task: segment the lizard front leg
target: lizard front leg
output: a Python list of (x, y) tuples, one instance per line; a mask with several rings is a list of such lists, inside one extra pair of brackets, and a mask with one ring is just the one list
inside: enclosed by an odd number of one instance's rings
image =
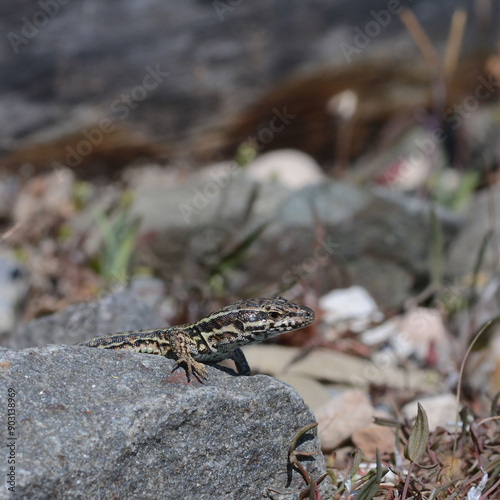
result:
[(201, 380), (209, 378), (205, 365), (193, 359), (190, 348), (190, 344), (194, 341), (181, 330), (173, 329), (168, 332), (167, 338), (173, 355), (176, 359), (174, 367), (172, 371), (176, 370), (181, 364), (184, 364), (187, 375), (188, 381), (190, 380), (193, 373)]
[(238, 373), (245, 376), (251, 376), (251, 370), (245, 356), (243, 352), (240, 348), (236, 348), (233, 352), (230, 357), (235, 363)]

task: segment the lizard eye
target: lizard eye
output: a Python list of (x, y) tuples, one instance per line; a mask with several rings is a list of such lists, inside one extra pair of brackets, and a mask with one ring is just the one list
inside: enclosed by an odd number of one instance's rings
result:
[(269, 313), (269, 316), (273, 319), (278, 319), (280, 317), (280, 313), (275, 311), (273, 311)]

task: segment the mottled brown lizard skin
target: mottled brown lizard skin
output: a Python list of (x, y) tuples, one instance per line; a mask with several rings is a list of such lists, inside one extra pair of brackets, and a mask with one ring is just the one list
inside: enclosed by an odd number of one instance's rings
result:
[(288, 331), (298, 330), (309, 325), (314, 321), (315, 315), (311, 309), (291, 302), (281, 297), (259, 298), (238, 301), (210, 314), (195, 323), (162, 329), (133, 331), (116, 333), (94, 338), (76, 345), (105, 349), (129, 350), (144, 353), (161, 355), (176, 360), (175, 368), (184, 364), (189, 380), (193, 373), (200, 379), (207, 379), (207, 369), (202, 363), (216, 363), (228, 358), (233, 359), (240, 374), (251, 375), (250, 368), (240, 347), (262, 341)]

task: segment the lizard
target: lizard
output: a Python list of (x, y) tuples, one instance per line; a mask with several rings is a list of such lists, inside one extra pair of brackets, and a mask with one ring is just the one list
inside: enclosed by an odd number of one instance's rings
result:
[(115, 333), (96, 337), (76, 345), (105, 349), (126, 350), (159, 355), (176, 360), (172, 371), (184, 364), (188, 380), (194, 375), (201, 381), (208, 378), (207, 370), (203, 363), (216, 363), (228, 358), (233, 360), (240, 375), (251, 375), (251, 370), (240, 347), (265, 340), (285, 332), (301, 329), (311, 324), (315, 317), (314, 311), (307, 307), (299, 305), (280, 297), (240, 300), (210, 314), (195, 323), (169, 327), (164, 329), (141, 330)]

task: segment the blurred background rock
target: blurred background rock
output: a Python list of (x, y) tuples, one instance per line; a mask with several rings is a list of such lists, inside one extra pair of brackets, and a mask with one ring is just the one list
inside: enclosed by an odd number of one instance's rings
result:
[[(210, 159), (228, 157), (244, 139), (268, 123), (277, 108), (279, 113), (297, 115), (292, 123), (267, 143), (263, 133), (262, 149), (294, 147), (330, 163), (335, 159), (343, 163), (370, 149), (375, 139), (388, 132), (388, 122), (400, 129), (415, 111), (430, 107), (430, 83), (434, 78), (399, 16), (406, 6), (412, 10), (438, 54), (443, 55), (456, 2), (421, 0), (375, 0), (363, 7), (344, 0), (325, 2), (220, 0), (176, 2), (96, 1), (75, 2), (43, 0), (36, 2), (3, 2), (0, 8), (0, 24), (4, 38), (0, 55), (0, 123), (2, 131), (3, 166), (17, 167), (27, 165), (42, 169), (56, 160), (68, 165), (84, 176), (105, 174), (138, 159), (163, 157)], [(452, 71), (446, 101), (453, 102), (471, 90), (488, 54), (495, 50), (499, 4), (485, 0), (470, 0), (461, 3), (467, 16), (458, 71)], [(80, 144), (81, 154), (69, 154), (84, 140), (96, 143), (89, 152)], [(356, 121), (343, 131), (351, 113), (356, 113)], [(447, 63), (453, 67), (453, 53)]]

